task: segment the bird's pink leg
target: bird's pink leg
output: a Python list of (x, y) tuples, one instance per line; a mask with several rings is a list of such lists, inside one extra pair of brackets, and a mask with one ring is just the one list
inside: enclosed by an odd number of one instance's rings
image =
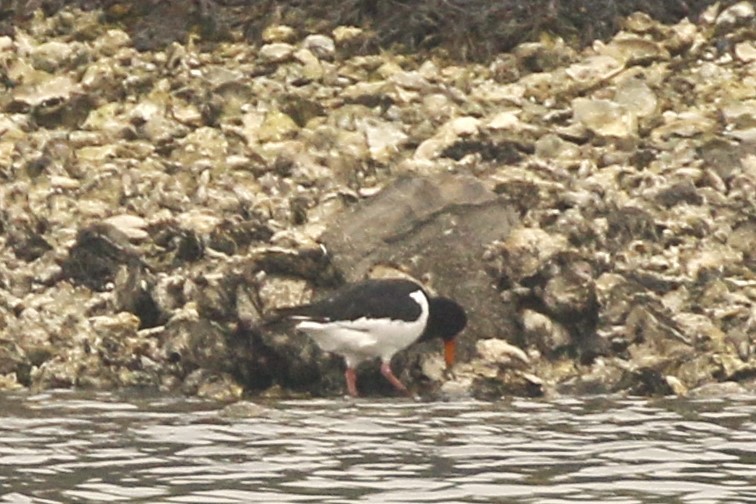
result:
[(357, 397), (358, 393), (357, 394), (356, 379), (356, 373), (355, 369), (351, 367), (347, 367), (345, 373), (345, 377), (348, 391), (349, 395), (353, 397)]
[(406, 395), (411, 396), (411, 394), (408, 390), (393, 373), (390, 366), (390, 362), (382, 362), (380, 370), (383, 376), (398, 390)]

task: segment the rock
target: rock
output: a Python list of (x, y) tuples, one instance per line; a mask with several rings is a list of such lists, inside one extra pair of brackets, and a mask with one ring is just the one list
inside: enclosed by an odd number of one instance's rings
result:
[(308, 35), (303, 41), (302, 46), (309, 50), (319, 58), (322, 59), (329, 59), (333, 58), (335, 51), (335, 43), (333, 39), (327, 36), (318, 34)]
[(603, 55), (597, 55), (595, 56), (590, 56), (569, 66), (565, 71), (568, 76), (577, 82), (584, 84), (592, 84), (614, 74), (622, 66), (614, 57)]
[(665, 125), (655, 128), (651, 134), (651, 139), (660, 144), (672, 137), (692, 137), (712, 131), (715, 124), (711, 118), (704, 116), (700, 111), (692, 110), (678, 114), (670, 111), (661, 114)]
[(220, 326), (200, 317), (197, 311), (188, 306), (176, 311), (159, 334), (161, 359), (175, 367), (183, 377), (200, 368), (213, 372), (223, 372), (232, 368), (231, 355), (226, 339), (226, 335)]
[[(479, 3), (445, 16), (455, 6), (400, 3), (370, 12), (370, 30), (354, 8), (325, 10), (313, 2), (275, 12), (268, 1), (246, 10), (223, 2), (201, 2), (186, 10), (174, 2), (153, 3), (146, 18), (138, 9), (74, 10), (65, 2), (44, 2), (44, 16), (32, 15), (33, 1), (0, 18), (2, 67), (0, 121), (0, 387), (146, 387), (231, 400), (243, 391), (272, 397), (343, 394), (343, 365), (288, 328), (266, 333), (258, 328), (271, 308), (323, 295), (340, 283), (370, 275), (410, 275), (436, 291), (459, 298), (470, 312), (470, 327), (460, 336), (460, 362), (447, 374), (436, 341), (400, 353), (392, 366), (421, 394), (498, 399), (502, 394), (595, 393), (683, 394), (704, 384), (732, 380), (751, 388), (754, 374), (754, 196), (756, 192), (752, 2), (730, 1), (705, 9), (690, 2), (686, 19), (654, 17), (680, 7), (658, 1), (653, 13), (609, 20), (600, 9), (589, 18), (525, 9), (553, 22), (554, 36), (535, 41), (488, 26), (496, 5)], [(390, 393), (373, 362), (359, 369), (365, 393)], [(506, 345), (520, 345), (530, 363), (526, 370), (510, 366)], [(459, 26), (473, 27), (476, 38), (460, 33)], [(421, 34), (411, 23), (422, 17)]]
[(457, 136), (471, 136), (479, 132), (480, 122), (477, 118), (471, 117), (458, 117), (449, 122), (448, 125), (449, 129)]
[(128, 33), (120, 29), (112, 28), (107, 30), (93, 41), (93, 47), (95, 51), (105, 56), (112, 56), (116, 54), (118, 50), (131, 44), (132, 40)]
[(48, 42), (41, 44), (34, 48), (30, 55), (32, 64), (36, 69), (48, 72), (53, 72), (60, 67), (64, 66), (72, 55), (74, 51), (75, 47), (71, 44), (53, 40)]
[(308, 302), (311, 294), (306, 281), (301, 279), (267, 277), (261, 282), (262, 284), (257, 290), (261, 303), (267, 309), (298, 305), (303, 304)]
[(585, 98), (576, 98), (572, 103), (575, 118), (588, 129), (601, 136), (623, 139), (634, 137), (637, 133), (637, 120), (635, 114), (620, 104), (609, 100), (593, 100)]
[(721, 399), (725, 397), (730, 397), (744, 394), (747, 392), (745, 388), (737, 382), (725, 381), (726, 382), (709, 383), (693, 389), (689, 391), (688, 396), (692, 398), (701, 399)]
[(526, 366), (530, 364), (530, 360), (523, 350), (509, 343), (504, 340), (491, 338), (493, 339), (489, 339), (479, 340), (476, 344), (477, 351), (481, 358), (487, 361), (494, 362), (500, 365), (513, 366), (515, 367), (524, 365)]
[[(673, 55), (680, 54), (687, 50), (690, 50), (694, 44), (702, 44), (703, 38), (698, 31), (698, 26), (686, 18), (671, 27), (672, 33), (664, 43), (666, 49)], [(692, 51), (697, 53), (697, 50)]]
[(658, 104), (658, 100), (655, 94), (642, 78), (629, 78), (621, 81), (617, 88), (614, 99), (618, 104), (623, 106), (628, 110), (632, 110), (640, 118), (649, 117), (657, 113)]
[(231, 376), (227, 374), (210, 372), (204, 369), (197, 369), (188, 375), (184, 381), (182, 388), (184, 394), (191, 395), (220, 402), (230, 402), (239, 400), (242, 396), (243, 388), (237, 384)]
[(452, 146), (461, 137), (469, 137), (474, 135), (479, 131), (480, 123), (479, 119), (472, 117), (457, 117), (444, 124), (433, 137), (426, 140), (419, 145), (414, 155), (416, 159), (433, 159), (439, 156), (446, 149)]
[(234, 374), (248, 388), (258, 388), (262, 382), (266, 388), (276, 385), (290, 390), (314, 393), (342, 393), (343, 385), (343, 375), (342, 360), (323, 353), (314, 341), (305, 335), (286, 327), (270, 326), (263, 330), (253, 329), (243, 329), (236, 334), (234, 346), (238, 356), (243, 355), (247, 358), (236, 360)]
[(370, 156), (375, 161), (379, 163), (386, 164), (398, 153), (403, 143), (405, 143), (408, 137), (402, 130), (395, 125), (387, 122), (366, 121), (363, 126)]
[(651, 31), (656, 28), (656, 24), (650, 16), (644, 12), (636, 11), (628, 16), (624, 21), (624, 28), (630, 31), (638, 33), (646, 33)]
[(113, 316), (101, 316), (89, 318), (89, 322), (95, 334), (102, 338), (111, 338), (122, 341), (130, 337), (135, 337), (139, 326), (139, 319), (130, 313), (121, 312)]
[(322, 79), (325, 74), (323, 66), (318, 58), (310, 51), (306, 49), (300, 49), (294, 53), (295, 59), (302, 64), (302, 77), (307, 80), (316, 81)]
[(145, 230), (147, 223), (144, 219), (138, 216), (123, 214), (111, 216), (102, 222), (106, 225), (112, 226), (123, 234), (131, 241), (138, 241), (147, 239), (150, 235)]
[(296, 32), (292, 27), (285, 25), (270, 25), (264, 29), (262, 33), (262, 40), (267, 43), (280, 42), (292, 42), (296, 36)]
[(585, 315), (595, 308), (595, 288), (593, 280), (593, 273), (591, 265), (584, 261), (575, 261), (564, 267), (560, 268), (559, 272), (549, 279), (545, 284), (542, 296), (544, 304), (549, 311), (556, 315), (561, 316), (575, 313)]
[(627, 377), (627, 363), (598, 359), (587, 369), (582, 369), (578, 372), (572, 366), (567, 366), (566, 372), (563, 368), (558, 370), (559, 379), (555, 390), (561, 394), (582, 395), (605, 394), (616, 392), (625, 388), (621, 381)]
[[(50, 114), (60, 109), (71, 100), (74, 93), (80, 92), (79, 87), (71, 78), (64, 76), (55, 77), (51, 76), (41, 76), (26, 84), (13, 89), (11, 103), (8, 105), (11, 111), (16, 111), (33, 109), (45, 114)], [(22, 74), (19, 78), (27, 77)]]
[(561, 158), (562, 159), (575, 159), (579, 158), (580, 151), (577, 145), (567, 141), (562, 140), (559, 136), (552, 134), (548, 134), (541, 137), (536, 143), (535, 148), (535, 152), (537, 156), (547, 159)]
[(265, 62), (270, 63), (282, 63), (290, 59), (294, 53), (296, 49), (293, 45), (283, 42), (274, 42), (261, 46), (259, 53), (260, 58)]
[(570, 333), (562, 324), (554, 321), (544, 314), (531, 310), (527, 309), (522, 312), (521, 317), (523, 328), (523, 337), (525, 342), (529, 345), (536, 347), (540, 352), (551, 356), (555, 356), (569, 348), (573, 343)]
[(519, 120), (517, 111), (504, 111), (498, 113), (488, 121), (487, 127), (494, 130), (507, 129), (513, 129), (517, 130), (525, 127), (525, 125)]
[(414, 273), (416, 277), (428, 278), (431, 287), (439, 292), (456, 299), (472, 314), (486, 312), (489, 316), (482, 318), (470, 316), (470, 324), (460, 344), (460, 359), (464, 360), (473, 351), (475, 339), (513, 333), (512, 319), (506, 317), (507, 308), (500, 301), (491, 281), (482, 270), (481, 258), (486, 244), (507, 235), (514, 218), (511, 209), (471, 176), (444, 176), (433, 179), (418, 177), (403, 177), (337, 219), (323, 236), (323, 241), (335, 267), (347, 279), (352, 281), (364, 278), (376, 264), (394, 264)]
[(252, 418), (266, 417), (275, 413), (272, 410), (256, 403), (248, 401), (238, 401), (224, 407), (218, 414), (222, 418), (236, 420)]
[(752, 42), (743, 42), (736, 44), (734, 50), (735, 56), (744, 62), (752, 62), (756, 61), (756, 45)]
[(333, 29), (333, 36), (336, 43), (341, 44), (360, 38), (363, 34), (363, 30), (361, 28), (352, 26), (339, 26)]
[(31, 370), (31, 363), (23, 348), (14, 342), (9, 340), (0, 340), (0, 376), (5, 377), (0, 379), (0, 390), (10, 390), (22, 387), (25, 380), (28, 383), (28, 376)]
[(286, 114), (275, 110), (267, 113), (262, 123), (257, 131), (257, 137), (260, 142), (276, 142), (293, 136), (299, 129), (295, 121)]
[(5, 375), (0, 375), (0, 390), (17, 390), (22, 389), (25, 387), (20, 383), (18, 381), (15, 373)]
[(749, 19), (753, 19), (756, 14), (756, 9), (751, 1), (741, 1), (731, 6), (720, 13), (716, 20), (715, 24), (719, 27), (724, 27), (729, 29), (734, 25), (747, 22)]
[(68, 252), (68, 256), (62, 265), (63, 272), (65, 276), (96, 290), (103, 290), (113, 280), (118, 269), (122, 265), (135, 268), (147, 268), (146, 264), (141, 259), (139, 250), (130, 243), (127, 235), (111, 224), (103, 223), (96, 223), (78, 230), (76, 237), (76, 241)]
[(510, 283), (519, 283), (543, 270), (552, 258), (568, 249), (569, 245), (566, 237), (557, 233), (549, 233), (537, 228), (518, 227), (514, 229), (504, 241), (497, 242), (487, 251), (487, 259), (491, 264), (488, 268), (494, 268), (501, 277)]
[(633, 64), (647, 64), (654, 61), (670, 59), (670, 57), (663, 45), (644, 37), (620, 32), (605, 46), (601, 48), (600, 52), (611, 56), (626, 66)]
[(153, 296), (155, 285), (154, 278), (141, 268), (134, 266), (121, 266), (114, 279), (114, 304), (117, 309), (129, 312), (137, 316), (140, 328), (147, 328), (154, 327), (163, 322), (167, 319), (167, 313), (162, 311)]

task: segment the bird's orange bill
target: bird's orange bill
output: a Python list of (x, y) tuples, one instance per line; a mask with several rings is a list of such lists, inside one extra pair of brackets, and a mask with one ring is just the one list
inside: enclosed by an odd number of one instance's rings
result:
[(456, 352), (456, 343), (455, 339), (451, 339), (444, 342), (444, 355), (445, 359), (446, 367), (449, 368), (454, 364)]

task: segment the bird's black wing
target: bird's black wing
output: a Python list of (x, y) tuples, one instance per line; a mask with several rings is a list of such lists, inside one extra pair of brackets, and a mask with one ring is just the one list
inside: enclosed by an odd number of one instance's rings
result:
[(285, 317), (304, 317), (314, 320), (324, 321), (347, 320), (356, 320), (363, 317), (370, 318), (410, 321), (416, 320), (421, 315), (421, 306), (409, 295), (413, 292), (421, 291), (425, 294), (417, 283), (402, 279), (372, 279), (349, 285), (330, 296), (311, 304), (285, 308), (278, 310), (279, 315)]

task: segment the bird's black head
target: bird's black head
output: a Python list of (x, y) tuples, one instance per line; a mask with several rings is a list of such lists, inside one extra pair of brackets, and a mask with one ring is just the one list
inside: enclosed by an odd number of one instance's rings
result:
[(430, 310), (428, 324), (426, 331), (427, 338), (432, 338), (437, 337), (447, 341), (453, 338), (464, 329), (467, 323), (467, 317), (464, 309), (455, 301), (451, 299), (442, 297), (430, 298), (429, 304)]
[(427, 326), (421, 339), (440, 338), (444, 341), (445, 351), (445, 360), (448, 368), (454, 363), (456, 346), (455, 339), (458, 333), (464, 329), (467, 323), (467, 317), (464, 309), (455, 301), (451, 299), (442, 297), (438, 297), (429, 299), (429, 317)]

